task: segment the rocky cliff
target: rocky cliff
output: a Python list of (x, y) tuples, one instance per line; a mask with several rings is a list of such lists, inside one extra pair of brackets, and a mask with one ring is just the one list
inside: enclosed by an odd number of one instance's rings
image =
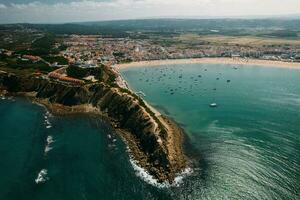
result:
[(182, 150), (182, 146), (183, 136), (181, 130), (176, 125), (166, 118), (155, 114), (145, 105), (143, 101), (130, 92), (116, 87), (112, 87), (105, 83), (88, 84), (83, 86), (78, 86), (51, 80), (33, 77), (19, 77), (13, 74), (0, 72), (0, 88), (12, 93), (23, 92), (34, 92), (36, 98), (43, 101), (47, 106), (56, 105), (58, 104), (70, 108), (82, 105), (90, 105), (98, 110), (104, 116), (108, 119), (120, 134), (129, 147), (132, 155), (139, 165), (144, 168), (160, 182), (167, 181), (172, 182), (177, 174), (186, 167), (186, 159)]

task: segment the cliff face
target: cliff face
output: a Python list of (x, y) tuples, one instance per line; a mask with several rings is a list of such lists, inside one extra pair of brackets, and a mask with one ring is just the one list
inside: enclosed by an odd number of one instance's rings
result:
[(172, 182), (178, 172), (179, 172), (186, 166), (185, 157), (182, 151), (182, 133), (180, 129), (170, 121), (165, 118), (153, 115), (130, 93), (123, 92), (117, 88), (113, 88), (104, 83), (100, 83), (81, 86), (75, 86), (64, 83), (31, 77), (32, 78), (22, 78), (12, 75), (4, 73), (0, 73), (0, 88), (5, 89), (10, 92), (36, 92), (37, 99), (43, 99), (52, 104), (60, 104), (69, 107), (88, 104), (98, 109), (100, 113), (108, 118), (127, 143), (135, 160), (137, 160), (139, 165), (144, 168), (160, 182), (167, 181)]

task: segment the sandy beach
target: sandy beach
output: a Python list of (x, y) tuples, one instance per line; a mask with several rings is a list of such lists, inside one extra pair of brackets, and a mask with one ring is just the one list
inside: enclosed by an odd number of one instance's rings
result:
[(185, 59), (163, 60), (158, 60), (148, 61), (134, 62), (126, 64), (119, 64), (115, 66), (119, 69), (123, 69), (135, 67), (156, 66), (165, 65), (186, 64), (222, 64), (243, 65), (250, 65), (259, 66), (272, 67), (285, 68), (296, 69), (300, 69), (300, 62), (285, 62), (281, 61), (261, 60), (256, 59), (226, 58), (200, 58), (198, 59)]

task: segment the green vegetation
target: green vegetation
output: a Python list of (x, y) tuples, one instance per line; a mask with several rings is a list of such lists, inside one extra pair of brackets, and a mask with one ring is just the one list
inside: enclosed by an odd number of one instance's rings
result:
[(285, 38), (297, 38), (298, 36), (299, 31), (287, 30), (281, 30), (277, 31), (274, 31), (269, 33), (261, 34), (260, 35), (260, 36), (267, 37)]
[(49, 72), (54, 70), (57, 69), (49, 66), (45, 63), (41, 61), (35, 62), (29, 61), (25, 61), (20, 59), (16, 57), (5, 57), (1, 56), (1, 59), (2, 67), (18, 70), (30, 70), (42, 72)]
[(131, 63), (132, 61), (132, 59), (131, 58), (128, 58), (124, 59), (118, 62), (121, 64)]
[[(38, 71), (47, 73), (56, 69), (56, 68), (49, 66), (47, 62), (41, 61), (35, 62), (28, 60), (24, 60), (20, 58), (24, 55), (29, 55), (40, 56), (46, 61), (50, 63), (54, 63), (56, 62), (60, 65), (67, 65), (68, 61), (64, 58), (60, 56), (53, 55), (61, 48), (65, 48), (65, 46), (61, 46), (58, 48), (54, 48), (54, 44), (56, 43), (56, 36), (52, 34), (37, 32), (29, 32), (23, 31), (22, 27), (17, 26), (16, 29), (13, 29), (14, 25), (12, 25), (7, 29), (11, 31), (7, 31), (0, 32), (0, 39), (3, 39), (5, 41), (0, 41), (1, 47), (6, 47), (7, 51), (8, 50), (16, 51), (10, 56), (6, 56), (4, 53), (0, 55), (1, 68), (5, 68), (9, 70), (18, 71), (23, 70), (27, 72), (34, 72)], [(7, 38), (8, 38), (8, 42), (5, 42)]]
[(58, 48), (59, 51), (63, 51), (67, 49), (69, 47), (63, 44), (61, 44)]
[(66, 65), (68, 64), (68, 60), (65, 58), (61, 56), (42, 56), (43, 59), (48, 62), (52, 64), (56, 62), (59, 64), (57, 65)]
[(0, 61), (5, 61), (7, 58), (8, 57), (4, 54), (0, 54)]
[(45, 56), (50, 54), (53, 53), (53, 46), (55, 43), (55, 36), (52, 34), (47, 34), (41, 38), (36, 39), (31, 45), (30, 48), (22, 49), (16, 51), (15, 54), (26, 55)]
[(118, 85), (116, 83), (116, 75), (114, 73), (110, 73), (108, 74), (109, 76), (106, 82), (106, 83), (112, 87), (118, 87)]
[(67, 69), (67, 75), (74, 78), (81, 79), (87, 76), (93, 76), (100, 81), (102, 80), (102, 78), (103, 72), (101, 67), (93, 68), (82, 68), (75, 65), (70, 65)]
[(102, 67), (98, 67), (96, 68), (92, 68), (88, 69), (89, 71), (89, 75), (91, 75), (95, 77), (96, 79), (101, 80), (102, 80), (103, 72)]
[(50, 54), (52, 49), (55, 42), (55, 36), (52, 34), (46, 34), (45, 36), (33, 42), (31, 48), (32, 46), (32, 55), (42, 56), (44, 55), (48, 55)]
[(29, 28), (37, 29), (42, 31), (46, 31), (53, 34), (71, 34), (90, 35), (88, 34), (97, 35), (103, 35), (101, 36), (106, 37), (119, 38), (128, 37), (129, 35), (124, 28), (120, 27), (106, 27), (94, 26), (83, 24), (31, 24), (27, 24), (23, 26), (25, 26)]
[(67, 69), (67, 75), (74, 78), (81, 79), (86, 76), (87, 76), (88, 72), (87, 69), (82, 68), (74, 65), (70, 65)]
[(124, 58), (125, 56), (126, 55), (122, 52), (113, 52), (113, 56), (118, 57)]
[[(39, 35), (38, 33), (34, 33), (23, 31), (22, 28), (16, 25), (10, 25), (17, 30), (9, 28), (4, 25), (2, 25), (3, 27), (3, 29), (0, 28), (0, 49), (2, 48), (14, 51), (18, 51), (24, 49), (29, 49), (31, 46), (31, 42), (35, 40), (35, 39), (39, 37)], [(1, 28), (1, 24), (0, 26)]]

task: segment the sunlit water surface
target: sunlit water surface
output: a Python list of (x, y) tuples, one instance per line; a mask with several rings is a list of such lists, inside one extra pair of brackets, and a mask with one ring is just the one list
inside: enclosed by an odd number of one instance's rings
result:
[[(186, 141), (185, 148), (193, 164), (193, 173), (184, 179), (178, 187), (164, 188), (157, 188), (142, 180), (130, 162), (126, 147), (108, 124), (97, 117), (87, 115), (63, 117), (53, 116), (44, 109), (23, 99), (0, 99), (0, 152), (1, 156), (0, 169), (0, 199), (56, 200), (113, 199), (300, 199), (300, 70), (248, 66), (216, 65), (171, 65), (169, 66), (155, 66), (151, 68), (135, 68), (123, 70), (122, 73), (132, 89), (145, 93), (145, 98), (152, 106), (175, 120), (186, 131)], [(218, 108), (210, 108), (209, 104), (214, 102), (218, 104)]]
[[(186, 150), (198, 165), (191, 177), (187, 178), (184, 184), (180, 187), (178, 197), (186, 197), (193, 199), (300, 199), (300, 70), (251, 66), (225, 65), (196, 65), (182, 65), (156, 66), (149, 68), (134, 68), (121, 71), (132, 89), (143, 92), (147, 101), (161, 112), (174, 119), (183, 127), (189, 140)], [(218, 108), (210, 108), (210, 103), (218, 103)]]

